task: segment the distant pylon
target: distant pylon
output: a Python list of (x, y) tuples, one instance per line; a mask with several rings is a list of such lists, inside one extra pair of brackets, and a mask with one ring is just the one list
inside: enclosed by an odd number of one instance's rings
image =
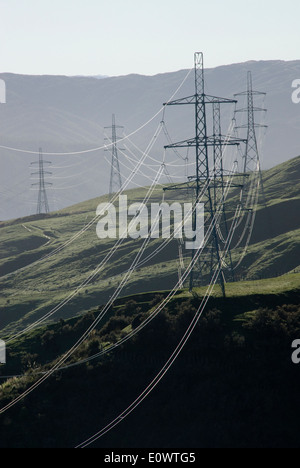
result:
[(47, 214), (50, 212), (46, 189), (47, 186), (52, 186), (52, 184), (48, 182), (45, 182), (45, 175), (52, 175), (52, 173), (48, 171), (45, 171), (44, 166), (46, 164), (50, 166), (51, 162), (43, 160), (42, 150), (40, 147), (39, 152), (39, 160), (30, 164), (34, 165), (38, 164), (38, 172), (31, 173), (32, 177), (38, 175), (40, 181), (31, 185), (39, 187), (38, 192), (38, 196), (37, 209), (36, 214), (40, 214), (44, 213)]
[(109, 190), (110, 195), (117, 192), (121, 189), (122, 185), (122, 181), (118, 153), (118, 147), (117, 145), (119, 138), (117, 135), (117, 129), (123, 129), (124, 127), (116, 125), (115, 120), (115, 116), (113, 113), (112, 118), (112, 125), (108, 127), (105, 127), (105, 129), (111, 129), (111, 138), (106, 138), (104, 139), (110, 142), (107, 146), (106, 151), (110, 151), (112, 156), (111, 161), (111, 170)]
[(259, 124), (255, 122), (255, 112), (265, 112), (268, 110), (254, 105), (254, 96), (265, 96), (266, 92), (253, 91), (252, 76), (250, 71), (247, 72), (247, 90), (237, 94), (234, 96), (245, 96), (247, 99), (247, 104), (246, 108), (236, 109), (235, 113), (247, 113), (247, 123), (236, 127), (236, 129), (243, 129), (247, 131), (246, 142), (246, 146), (244, 158), (244, 165), (243, 169), (244, 175), (243, 205), (247, 208), (247, 206), (251, 200), (250, 188), (251, 188), (252, 179), (251, 175), (258, 174), (260, 179), (261, 191), (265, 202), (263, 183), (261, 170), (259, 153), (256, 134), (256, 128), (267, 128), (267, 126)]

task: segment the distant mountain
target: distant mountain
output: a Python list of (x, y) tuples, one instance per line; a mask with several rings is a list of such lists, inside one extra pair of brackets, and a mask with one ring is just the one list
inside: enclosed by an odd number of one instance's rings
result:
[[(45, 159), (52, 162), (52, 186), (49, 190), (50, 209), (54, 210), (107, 193), (109, 187), (110, 163), (110, 153), (102, 150), (80, 153), (89, 149), (103, 147), (104, 139), (110, 136), (110, 130), (103, 128), (111, 125), (112, 114), (116, 115), (117, 125), (123, 126), (127, 135), (134, 133), (131, 138), (133, 144), (126, 141), (128, 160), (121, 151), (119, 155), (123, 177), (127, 176), (134, 164), (132, 159), (141, 157), (133, 142), (141, 151), (145, 150), (162, 117), (161, 105), (172, 97), (177, 98), (192, 95), (194, 91), (194, 78), (192, 72), (182, 84), (187, 75), (187, 69), (176, 72), (151, 76), (131, 75), (98, 79), (93, 77), (37, 76), (16, 75), (7, 73), (0, 75), (6, 84), (7, 104), (0, 104), (0, 145), (37, 152), (40, 146), (44, 152), (57, 152), (61, 153), (78, 152), (72, 155), (45, 155)], [(270, 168), (300, 154), (299, 130), (300, 126), (300, 106), (292, 102), (292, 82), (300, 76), (300, 61), (256, 61), (206, 69), (206, 90), (208, 94), (232, 98), (234, 94), (246, 89), (247, 70), (252, 72), (254, 89), (267, 93), (266, 101), (256, 104), (267, 108), (266, 122), (269, 128), (264, 139), (262, 162), (264, 168)], [(7, 219), (36, 213), (37, 193), (31, 185), (36, 182), (30, 162), (37, 160), (37, 155), (7, 150), (0, 148), (0, 219)], [(193, 137), (194, 116), (190, 106), (167, 108), (164, 117), (170, 137), (173, 141)], [(135, 177), (133, 185), (146, 185), (153, 176), (153, 167), (148, 165)], [(162, 132), (151, 155), (161, 162), (166, 138)], [(223, 133), (226, 133), (234, 108), (231, 104), (224, 112)], [(183, 165), (184, 154), (181, 159), (173, 154), (171, 159)], [(178, 167), (175, 177), (179, 177), (185, 172)], [(259, 121), (264, 114), (257, 111), (256, 116)], [(238, 106), (242, 107), (246, 104), (240, 101)], [(148, 159), (148, 164), (158, 164)], [(178, 92), (174, 95), (180, 84), (182, 85)], [(123, 129), (119, 129), (120, 137)]]
[[(91, 75), (90, 77), (97, 79), (104, 79), (110, 77), (107, 75)], [(75, 75), (75, 77), (87, 77), (87, 75)]]

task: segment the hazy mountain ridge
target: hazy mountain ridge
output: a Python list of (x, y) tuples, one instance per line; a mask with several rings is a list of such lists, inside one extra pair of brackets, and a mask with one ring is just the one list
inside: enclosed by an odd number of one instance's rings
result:
[[(36, 76), (17, 75), (6, 73), (0, 76), (6, 82), (7, 103), (0, 106), (1, 145), (14, 147), (36, 152), (41, 145), (44, 152), (79, 152), (103, 146), (105, 134), (103, 128), (111, 124), (111, 114), (116, 114), (117, 124), (125, 127), (126, 135), (137, 130), (162, 108), (162, 104), (170, 98), (187, 75), (187, 69), (148, 77), (136, 74), (98, 79), (92, 77)], [(269, 127), (264, 140), (262, 159), (263, 167), (270, 168), (299, 154), (300, 105), (292, 103), (292, 81), (300, 76), (300, 61), (285, 62), (281, 61), (250, 62), (223, 66), (206, 70), (206, 93), (231, 98), (234, 94), (245, 90), (247, 71), (252, 70), (254, 89), (268, 93), (264, 103), (267, 110), (266, 123)], [(53, 162), (53, 190), (50, 194), (52, 210), (101, 195), (108, 191), (109, 155), (101, 150), (80, 155), (51, 155), (44, 157)], [(0, 149), (0, 185), (2, 189), (0, 219), (6, 219), (35, 213), (36, 194), (30, 191), (30, 163), (38, 156)], [(188, 105), (176, 109), (166, 108), (165, 120), (173, 142), (193, 136), (193, 113)], [(156, 118), (133, 136), (134, 142), (144, 151), (161, 117), (160, 113)], [(184, 97), (194, 93), (193, 71), (174, 97)], [(233, 111), (233, 105), (224, 110), (224, 134)], [(160, 141), (156, 151), (161, 155), (164, 141)], [(122, 172), (127, 171), (128, 162), (123, 160)], [(134, 181), (146, 185), (141, 175)], [(261, 112), (256, 116), (261, 119)]]

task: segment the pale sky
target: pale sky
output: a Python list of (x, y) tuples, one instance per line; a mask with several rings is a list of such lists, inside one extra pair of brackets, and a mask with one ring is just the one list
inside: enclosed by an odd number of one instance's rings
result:
[(87, 0), (0, 0), (0, 71), (24, 74), (95, 75), (126, 75), (132, 73), (152, 75), (193, 67), (193, 52), (204, 51), (206, 68), (251, 60), (295, 60), (300, 58), (300, 0), (206, 0)]

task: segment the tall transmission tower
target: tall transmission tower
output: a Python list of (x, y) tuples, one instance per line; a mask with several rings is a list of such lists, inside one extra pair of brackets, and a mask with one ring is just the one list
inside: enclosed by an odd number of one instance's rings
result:
[[(190, 96), (165, 103), (164, 105), (194, 105), (195, 123), (195, 137), (184, 141), (165, 146), (165, 148), (178, 148), (191, 147), (195, 148), (196, 168), (196, 175), (189, 178), (188, 183), (171, 187), (177, 189), (181, 188), (186, 190), (186, 186), (193, 190), (194, 200), (199, 201), (202, 194), (206, 214), (205, 227), (212, 226), (211, 234), (206, 246), (205, 251), (194, 266), (190, 275), (189, 286), (191, 291), (202, 277), (212, 276), (214, 270), (218, 268), (220, 272), (219, 279), (223, 294), (225, 297), (225, 284), (221, 254), (220, 237), (218, 231), (218, 227), (215, 222), (216, 206), (222, 201), (224, 193), (224, 170), (222, 160), (223, 145), (238, 145), (244, 140), (237, 138), (222, 136), (220, 119), (221, 113), (221, 105), (237, 103), (236, 100), (205, 95), (203, 52), (197, 52), (194, 56), (195, 88), (195, 93)], [(208, 136), (207, 109), (208, 105), (213, 107), (213, 136)], [(196, 230), (196, 212), (194, 211), (193, 225)], [(213, 163), (211, 164), (211, 151), (213, 149)], [(192, 258), (194, 259), (195, 251), (193, 251)], [(222, 210), (225, 214), (225, 206)]]
[(109, 145), (105, 150), (111, 152), (111, 169), (109, 191), (110, 195), (117, 192), (121, 189), (122, 185), (122, 179), (120, 169), (119, 159), (118, 152), (118, 147), (117, 143), (120, 138), (117, 135), (117, 129), (123, 129), (124, 127), (116, 125), (115, 120), (115, 116), (113, 113), (112, 118), (112, 125), (108, 127), (104, 127), (111, 130), (111, 138), (105, 138), (105, 140), (109, 141)]
[(246, 97), (247, 103), (246, 108), (236, 109), (235, 113), (247, 113), (247, 124), (236, 126), (237, 130), (242, 129), (247, 132), (246, 139), (246, 146), (243, 165), (244, 165), (243, 170), (245, 179), (244, 182), (243, 196), (242, 198), (244, 207), (247, 208), (251, 200), (251, 189), (252, 177), (248, 176), (258, 174), (260, 181), (262, 194), (265, 202), (262, 175), (261, 170), (259, 153), (256, 132), (256, 128), (267, 128), (267, 126), (256, 123), (255, 118), (255, 112), (267, 112), (265, 108), (258, 107), (254, 105), (254, 100), (255, 96), (265, 96), (266, 92), (253, 91), (252, 73), (248, 70), (247, 77), (247, 90), (243, 92), (235, 94), (234, 97), (241, 96)]
[(38, 186), (38, 196), (37, 209), (36, 214), (40, 214), (44, 213), (47, 214), (50, 212), (48, 200), (47, 196), (46, 187), (52, 186), (53, 184), (45, 181), (45, 175), (50, 176), (53, 174), (50, 172), (45, 170), (44, 165), (51, 165), (51, 162), (43, 160), (43, 155), (42, 150), (43, 149), (39, 148), (39, 160), (31, 163), (32, 166), (38, 164), (38, 171), (30, 174), (33, 176), (38, 176), (40, 182), (32, 184), (32, 186)]

